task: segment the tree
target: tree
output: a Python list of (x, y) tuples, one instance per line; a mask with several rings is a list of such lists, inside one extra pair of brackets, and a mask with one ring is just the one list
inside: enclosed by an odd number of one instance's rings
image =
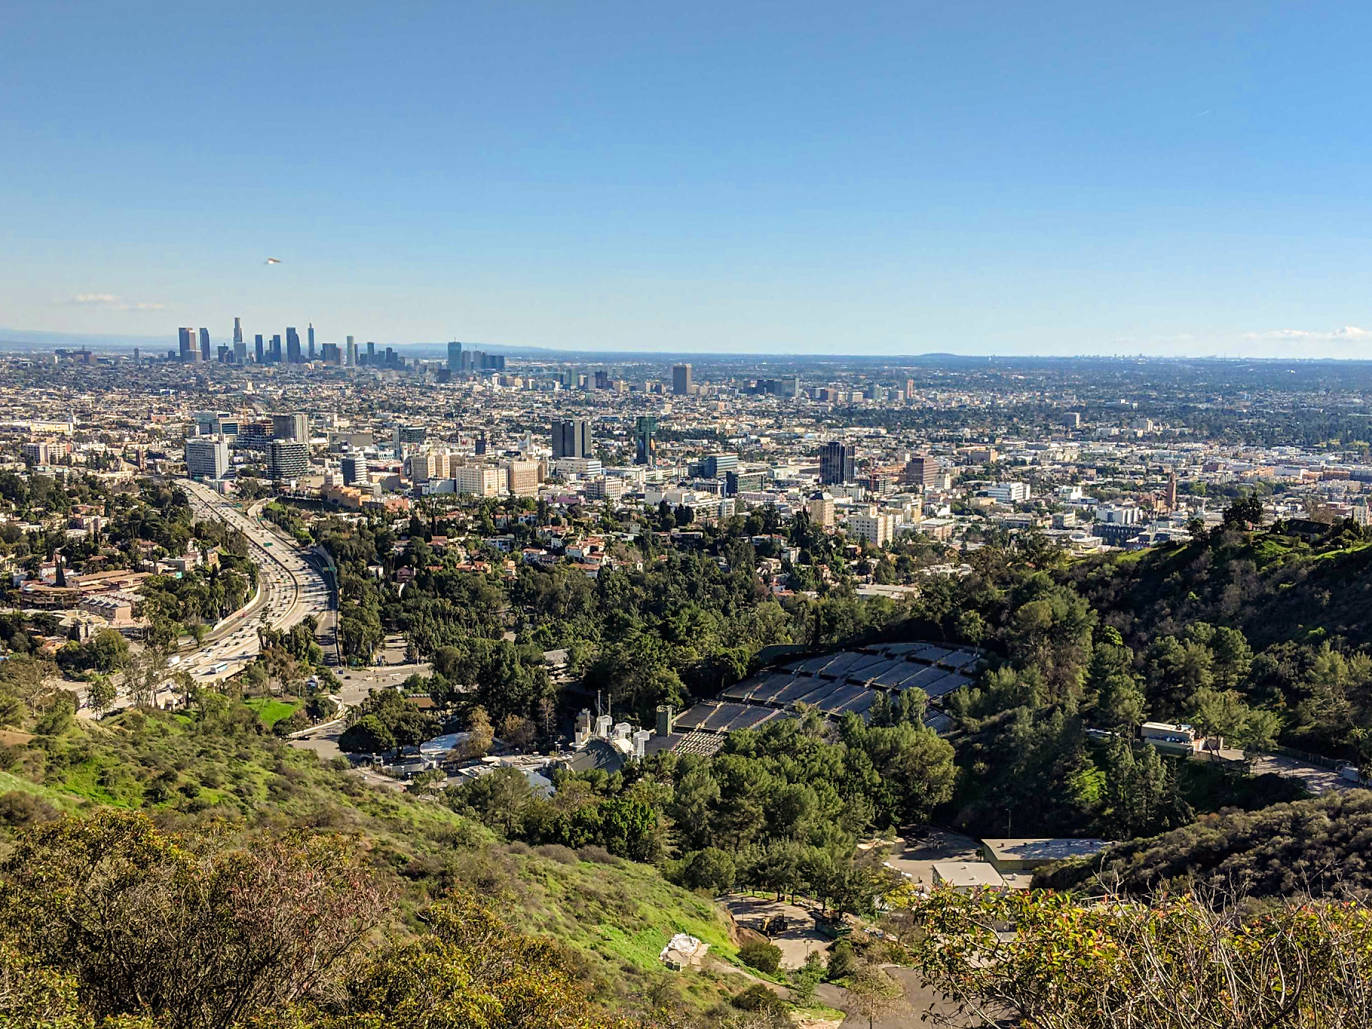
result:
[(682, 883), (690, 888), (706, 890), (713, 894), (723, 893), (732, 888), (736, 879), (736, 866), (734, 860), (727, 852), (714, 847), (707, 847), (688, 856), (682, 870)]
[(89, 707), (98, 715), (102, 714), (111, 707), (117, 696), (117, 689), (109, 676), (99, 674), (92, 676), (86, 691), (86, 700)]
[(1245, 529), (1255, 526), (1260, 526), (1263, 519), (1263, 505), (1261, 500), (1256, 494), (1250, 492), (1233, 501), (1223, 514), (1223, 522), (1226, 527), (1235, 527)]
[(1107, 748), (1105, 760), (1107, 819), (1121, 839), (1127, 839), (1159, 832), (1188, 820), (1192, 813), (1177, 793), (1173, 774), (1153, 746), (1144, 745), (1136, 749), (1131, 741), (1121, 736), (1115, 736)]
[(856, 1013), (868, 1019), (869, 1029), (874, 1026), (877, 1018), (883, 1018), (896, 1010), (903, 992), (896, 982), (878, 965), (866, 960), (859, 962), (847, 986), (849, 994), (854, 998)]
[(587, 999), (587, 989), (577, 970), (582, 960), (547, 937), (520, 934), (469, 892), (460, 892), (422, 912), (428, 933), (384, 946), (341, 985), (338, 996), (262, 1022), (260, 1029), (369, 1029), (385, 1026), (437, 1029), (586, 1029), (608, 1023)]
[(407, 793), (423, 797), (434, 797), (442, 792), (446, 779), (446, 774), (440, 769), (435, 768), (424, 771), (413, 777), (405, 787)]
[(477, 705), (472, 710), (468, 720), (468, 736), (456, 749), (461, 760), (475, 760), (484, 756), (489, 752), (494, 740), (494, 733), (488, 716), (484, 707)]
[(134, 706), (145, 708), (154, 706), (157, 692), (167, 678), (168, 660), (164, 652), (154, 647), (146, 647), (127, 667), (124, 674), (124, 683)]
[(776, 972), (780, 964), (781, 952), (780, 948), (763, 940), (751, 940), (739, 946), (738, 955), (741, 960), (751, 967), (768, 974), (772, 974)]
[(292, 1003), (322, 983), (334, 967), (371, 931), (381, 913), (381, 898), (352, 849), (341, 838), (260, 836), (248, 846), (233, 845), (218, 833), (170, 834), (157, 830), (145, 815), (107, 810), (88, 818), (49, 822), (23, 831), (0, 868), (0, 939), (25, 959), (72, 980), (83, 1007), (96, 1019), (125, 1015), (146, 1015), (183, 1029), (225, 1029), (259, 1012)]
[(532, 720), (512, 713), (506, 716), (501, 723), (500, 737), (505, 745), (515, 750), (527, 750), (533, 743), (537, 735), (537, 728)]
[(46, 683), (49, 674), (55, 670), (51, 665), (31, 655), (13, 654), (0, 664), (0, 724), (11, 724), (18, 725), (24, 710), (33, 715), (49, 692)]
[(340, 750), (349, 753), (382, 754), (394, 751), (397, 747), (397, 741), (390, 729), (378, 716), (369, 714), (364, 716), (350, 726), (340, 735), (338, 743)]
[(858, 964), (852, 943), (847, 938), (840, 938), (831, 946), (826, 968), (827, 976), (830, 980), (837, 980), (849, 977), (857, 970)]

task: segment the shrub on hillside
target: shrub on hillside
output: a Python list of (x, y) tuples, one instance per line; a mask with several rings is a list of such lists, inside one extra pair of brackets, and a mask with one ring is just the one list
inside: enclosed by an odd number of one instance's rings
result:
[(742, 945), (738, 950), (739, 957), (745, 964), (767, 974), (772, 974), (776, 972), (780, 963), (781, 953), (780, 948), (775, 945), (760, 941), (751, 941)]

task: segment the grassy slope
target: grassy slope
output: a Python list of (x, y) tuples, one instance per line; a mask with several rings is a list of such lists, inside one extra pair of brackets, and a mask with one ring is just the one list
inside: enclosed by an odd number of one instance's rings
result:
[(287, 702), (277, 698), (252, 698), (245, 701), (248, 707), (257, 712), (264, 725), (268, 728), (272, 728), (277, 722), (289, 717), (301, 706), (299, 702)]
[(657, 980), (674, 977), (690, 1007), (703, 1008), (729, 994), (716, 978), (706, 975), (676, 976), (663, 970), (656, 957), (671, 935), (683, 930), (704, 939), (725, 959), (734, 956), (724, 915), (711, 903), (667, 883), (652, 867), (616, 860), (600, 862), (557, 860), (519, 845), (503, 846), (485, 829), (436, 804), (368, 786), (345, 771), (321, 764), (313, 754), (293, 749), (262, 733), (255, 711), (239, 706), (211, 724), (198, 724), (186, 715), (125, 713), (98, 725), (77, 725), (61, 738), (37, 737), (0, 776), (0, 794), (13, 790), (34, 795), (67, 814), (109, 804), (150, 810), (173, 826), (191, 826), (220, 818), (250, 826), (303, 826), (355, 835), (381, 873), (398, 882), (400, 911), (407, 916), (426, 898), (464, 881), (485, 894), (506, 896), (521, 928), (551, 933), (583, 954), (589, 973), (606, 999), (639, 997)]

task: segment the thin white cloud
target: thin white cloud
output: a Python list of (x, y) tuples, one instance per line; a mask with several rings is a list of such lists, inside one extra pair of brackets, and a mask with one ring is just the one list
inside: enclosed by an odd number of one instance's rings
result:
[(1243, 338), (1250, 340), (1309, 340), (1313, 341), (1324, 340), (1328, 341), (1343, 340), (1363, 340), (1372, 339), (1372, 329), (1349, 325), (1330, 330), (1281, 329), (1246, 333)]
[(164, 309), (166, 305), (159, 302), (133, 301), (126, 301), (116, 295), (108, 293), (82, 293), (76, 295), (70, 302), (77, 305), (99, 307), (116, 310), (129, 311), (152, 311)]

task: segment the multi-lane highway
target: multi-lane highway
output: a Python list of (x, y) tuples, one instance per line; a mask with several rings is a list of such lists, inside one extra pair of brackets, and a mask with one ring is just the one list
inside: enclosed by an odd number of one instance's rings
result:
[(182, 656), (180, 666), (202, 682), (215, 681), (238, 671), (255, 658), (260, 649), (257, 629), (263, 625), (279, 630), (289, 629), (312, 614), (326, 630), (331, 629), (333, 597), (326, 580), (290, 539), (252, 510), (245, 514), (228, 499), (201, 484), (188, 480), (178, 480), (198, 518), (213, 518), (241, 531), (248, 540), (250, 557), (258, 565), (261, 594), (253, 604), (218, 627), (197, 651)]

